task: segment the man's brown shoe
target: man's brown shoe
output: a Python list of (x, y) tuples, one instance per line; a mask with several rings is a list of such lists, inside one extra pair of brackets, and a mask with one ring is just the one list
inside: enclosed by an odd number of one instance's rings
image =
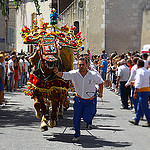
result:
[(138, 124), (135, 120), (129, 120), (129, 122), (135, 125), (139, 125)]
[(150, 123), (146, 123), (145, 125), (142, 125), (142, 127), (150, 127)]

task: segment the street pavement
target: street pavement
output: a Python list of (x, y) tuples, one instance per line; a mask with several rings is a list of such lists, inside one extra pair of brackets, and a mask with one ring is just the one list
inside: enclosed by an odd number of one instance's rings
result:
[(57, 150), (71, 150), (90, 149), (97, 150), (95, 149), (104, 150), (116, 149), (119, 150), (150, 150), (150, 128), (145, 128), (141, 126), (146, 123), (146, 119), (142, 120), (138, 126), (134, 126), (127, 121), (131, 119), (135, 116), (133, 110), (126, 110), (120, 109), (121, 104), (119, 96), (115, 95), (115, 93), (108, 90), (104, 88), (104, 94), (103, 101), (98, 97), (97, 109), (97, 113), (93, 121), (93, 127), (90, 131), (86, 129), (86, 123), (82, 121), (81, 124), (81, 137), (79, 143), (72, 143), (73, 133), (74, 135), (73, 124), (73, 102), (72, 95), (70, 99), (71, 103), (68, 111), (64, 111), (64, 119), (60, 120), (57, 126), (53, 128), (49, 128), (49, 130), (44, 132), (40, 132), (40, 120), (36, 119), (34, 110), (33, 105), (33, 100), (29, 96), (25, 96), (21, 89), (19, 92), (9, 93), (5, 93), (5, 97), (7, 101), (6, 105), (0, 108), (0, 150)]

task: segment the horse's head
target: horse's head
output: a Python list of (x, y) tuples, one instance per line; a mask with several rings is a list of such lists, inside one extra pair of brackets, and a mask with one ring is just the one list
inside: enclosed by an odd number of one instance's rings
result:
[[(60, 72), (62, 68), (61, 64), (61, 60), (59, 55), (58, 52), (60, 48), (59, 45), (54, 42), (51, 42), (51, 44), (48, 44), (42, 40), (45, 40), (41, 38), (39, 41), (38, 47), (39, 47), (37, 51), (35, 52), (33, 56), (30, 57), (30, 63), (31, 61), (32, 65), (35, 65), (36, 66), (39, 61), (39, 59), (42, 65), (42, 69), (54, 70), (52, 69), (56, 66), (59, 70)], [(49, 40), (48, 38), (47, 40)]]
[(57, 47), (54, 45), (47, 45), (43, 47), (42, 51), (40, 51), (40, 56), (42, 57), (40, 57), (46, 68), (51, 70), (52, 69), (56, 66), (58, 65), (58, 60)]

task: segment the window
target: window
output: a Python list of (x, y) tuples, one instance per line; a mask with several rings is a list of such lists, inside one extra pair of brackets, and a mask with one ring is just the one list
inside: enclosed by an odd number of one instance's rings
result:
[(74, 26), (76, 26), (76, 30), (74, 30), (74, 33), (75, 35), (79, 33), (79, 23), (80, 22), (76, 21), (74, 22)]
[(9, 31), (9, 43), (10, 45), (14, 44), (14, 28), (11, 28), (10, 26)]

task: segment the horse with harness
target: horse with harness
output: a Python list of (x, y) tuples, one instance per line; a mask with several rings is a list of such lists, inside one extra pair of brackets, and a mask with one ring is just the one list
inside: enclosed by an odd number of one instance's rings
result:
[[(81, 32), (74, 36), (73, 31), (77, 28), (73, 27), (69, 29), (66, 25), (60, 28), (56, 27), (55, 25), (47, 26), (45, 22), (41, 28), (35, 27), (33, 31), (28, 28), (22, 29), (21, 35), (24, 39), (24, 44), (38, 44), (38, 48), (33, 55), (29, 59), (33, 67), (32, 71), (29, 78), (28, 85), (28, 91), (24, 90), (25, 94), (30, 95), (33, 100), (34, 98), (34, 106), (37, 118), (41, 120), (41, 124), (40, 128), (42, 132), (48, 130), (48, 126), (52, 128), (54, 127), (58, 117), (58, 111), (62, 118), (63, 106), (64, 105), (68, 108), (69, 101), (67, 100), (68, 90), (70, 87), (70, 81), (66, 81), (56, 75), (53, 71), (55, 65), (59, 71), (68, 71), (73, 69), (73, 54), (83, 49), (82, 42), (86, 39), (83, 37), (81, 37)], [(51, 104), (51, 111), (50, 120), (48, 121), (47, 115), (48, 109)], [(51, 28), (50, 33), (46, 32), (47, 28)], [(37, 31), (38, 29), (43, 29), (39, 34)], [(34, 38), (36, 34), (39, 38)], [(34, 35), (29, 35), (34, 32)]]

